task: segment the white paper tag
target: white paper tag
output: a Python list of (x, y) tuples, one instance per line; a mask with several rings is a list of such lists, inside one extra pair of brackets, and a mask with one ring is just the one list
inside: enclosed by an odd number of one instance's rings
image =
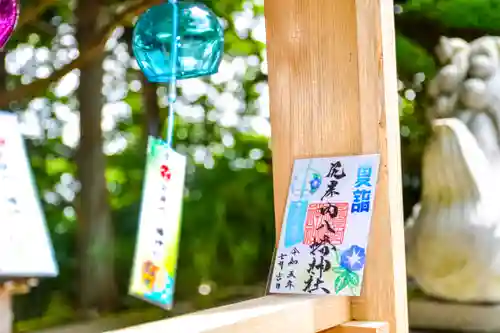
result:
[(0, 278), (34, 277), (57, 276), (58, 269), (42, 208), (39, 199), (24, 143), (16, 114), (0, 111)]
[(143, 194), (139, 224), (138, 237), (129, 292), (130, 294), (167, 309), (172, 308), (178, 252), (186, 164), (186, 157), (167, 147), (161, 140), (151, 137), (149, 139)]

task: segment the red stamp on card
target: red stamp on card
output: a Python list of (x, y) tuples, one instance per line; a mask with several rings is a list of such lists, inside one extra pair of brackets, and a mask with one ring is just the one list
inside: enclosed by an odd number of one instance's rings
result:
[(348, 209), (349, 205), (347, 202), (339, 203), (329, 203), (315, 203), (309, 204), (304, 229), (304, 237), (303, 244), (310, 245), (324, 239), (327, 237), (330, 243), (334, 245), (339, 245), (343, 243), (345, 230), (346, 230), (347, 224)]

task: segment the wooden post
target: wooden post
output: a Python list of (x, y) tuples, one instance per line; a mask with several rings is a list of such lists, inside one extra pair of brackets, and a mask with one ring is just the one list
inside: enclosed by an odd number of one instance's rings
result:
[(406, 292), (406, 277), (403, 228), (397, 82), (395, 56), (393, 0), (265, 0), (272, 135), (276, 223), (277, 236), (280, 232), (293, 160), (299, 157), (333, 156), (381, 153), (381, 163), (367, 257), (367, 262), (362, 297), (352, 298), (351, 315), (355, 320), (389, 321), (391, 332), (404, 333), (408, 331)]
[(12, 333), (12, 323), (13, 319), (11, 303), (11, 293), (0, 284), (0, 333)]
[(12, 332), (14, 316), (12, 306), (12, 295), (18, 295), (25, 294), (29, 293), (30, 289), (38, 285), (38, 280), (33, 278), (29, 279), (23, 279), (25, 278), (16, 280), (0, 283), (0, 333), (10, 333)]

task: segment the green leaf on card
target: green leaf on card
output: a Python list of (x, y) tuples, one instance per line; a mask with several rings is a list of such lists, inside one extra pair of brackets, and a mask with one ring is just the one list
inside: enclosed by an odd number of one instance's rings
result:
[(335, 291), (337, 294), (341, 291), (348, 286), (348, 277), (345, 275), (347, 274), (342, 274), (338, 276), (335, 281)]
[(358, 286), (360, 282), (360, 279), (358, 274), (354, 272), (348, 272), (347, 276), (348, 282), (349, 280), (349, 285), (354, 286)]
[(341, 275), (339, 274), (344, 274), (345, 270), (343, 267), (339, 266), (340, 267), (334, 267), (333, 270), (335, 273)]

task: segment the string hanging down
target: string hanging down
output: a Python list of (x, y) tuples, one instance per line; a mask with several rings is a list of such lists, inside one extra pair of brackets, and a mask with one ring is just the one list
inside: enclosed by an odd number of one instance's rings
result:
[(173, 131), (175, 123), (174, 118), (175, 114), (174, 107), (177, 97), (176, 85), (177, 77), (176, 73), (177, 69), (178, 45), (179, 41), (178, 30), (178, 13), (179, 9), (178, 7), (177, 0), (168, 0), (172, 6), (172, 38), (171, 55), (170, 64), (172, 76), (171, 76), (168, 87), (168, 122), (166, 136), (166, 142), (168, 147), (171, 148), (173, 139)]

